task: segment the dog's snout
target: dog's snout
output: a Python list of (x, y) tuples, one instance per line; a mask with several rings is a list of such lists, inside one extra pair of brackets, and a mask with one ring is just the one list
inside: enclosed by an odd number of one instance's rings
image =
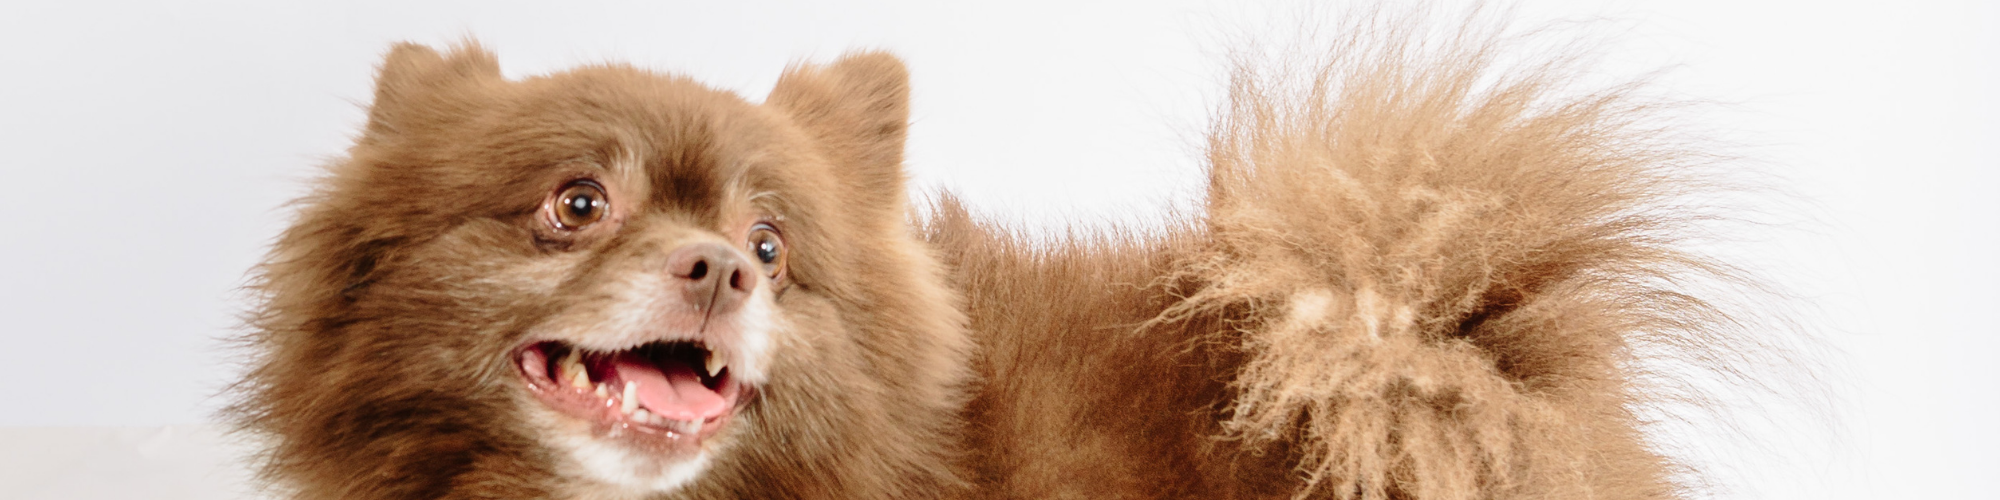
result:
[(745, 301), (758, 284), (755, 276), (748, 274), (748, 264), (728, 247), (717, 243), (697, 243), (684, 246), (670, 253), (667, 260), (668, 272), (678, 281), (686, 302), (712, 314), (732, 312)]

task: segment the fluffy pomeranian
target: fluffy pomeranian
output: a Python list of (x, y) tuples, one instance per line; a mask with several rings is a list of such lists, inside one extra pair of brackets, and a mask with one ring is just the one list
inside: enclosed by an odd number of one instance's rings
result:
[(909, 97), (905, 67), (891, 55), (866, 52), (788, 70), (761, 104), (677, 76), (610, 64), (509, 81), (490, 53), (470, 43), (444, 51), (398, 44), (382, 63), (365, 130), (308, 197), (256, 276), (262, 300), (245, 343), (258, 353), (232, 414), (244, 429), (269, 440), (261, 472), (281, 494), (300, 499), (577, 498), (1183, 498), (1552, 499), (1681, 497), (1676, 465), (1653, 450), (1634, 412), (1649, 400), (1636, 379), (1639, 346), (1699, 343), (1727, 321), (1674, 283), (1677, 276), (1719, 269), (1678, 248), (1690, 215), (1671, 202), (1687, 191), (1686, 156), (1645, 122), (1649, 107), (1623, 90), (1572, 92), (1560, 65), (1495, 72), (1497, 37), (1467, 36), (1443, 45), (1363, 34), (1314, 63), (1274, 72), (1241, 66), (1209, 138), (1205, 208), (1162, 229), (1049, 239), (1018, 235), (973, 215), (947, 195), (925, 207), (909, 202), (902, 165)]

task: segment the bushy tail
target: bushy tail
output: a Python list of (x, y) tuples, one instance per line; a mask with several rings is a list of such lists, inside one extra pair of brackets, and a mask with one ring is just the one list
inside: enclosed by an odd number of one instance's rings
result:
[(1214, 245), (1185, 268), (1201, 287), (1162, 319), (1227, 311), (1243, 319), (1230, 334), (1248, 361), (1233, 383), (1238, 394), (1224, 427), (1230, 436), (1253, 444), (1285, 439), (1303, 451), (1304, 498), (1667, 498), (1683, 494), (1672, 480), (1672, 464), (1648, 447), (1633, 411), (1644, 402), (1634, 388), (1636, 355), (1650, 346), (1702, 347), (1728, 325), (1727, 317), (1673, 285), (1683, 277), (1725, 275), (1723, 268), (1678, 249), (1699, 214), (1675, 205), (1703, 187), (1688, 172), (1705, 161), (1656, 127), (1658, 106), (1635, 96), (1632, 86), (1580, 91), (1576, 63), (1507, 64), (1508, 51), (1524, 41), (1477, 21), (1435, 33), (1419, 20), (1361, 15), (1321, 57), (1287, 59), (1289, 65), (1238, 65), (1227, 106), (1211, 134), (1208, 221)]

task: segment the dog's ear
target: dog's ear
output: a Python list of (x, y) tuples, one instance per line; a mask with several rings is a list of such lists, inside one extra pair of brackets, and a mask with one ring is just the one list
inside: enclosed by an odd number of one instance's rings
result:
[(848, 184), (863, 190), (871, 205), (897, 211), (894, 217), (902, 217), (901, 209), (905, 195), (902, 159), (909, 114), (908, 74), (901, 60), (879, 51), (848, 54), (832, 64), (823, 66), (803, 65), (790, 68), (781, 76), (766, 102), (790, 116), (815, 139), (836, 164)]
[(432, 48), (408, 42), (395, 44), (382, 64), (376, 82), (375, 98), (370, 108), (367, 129), (368, 135), (391, 134), (415, 125), (414, 119), (448, 114), (449, 109), (439, 101), (469, 84), (484, 80), (496, 80), (501, 77), (496, 57), (470, 40), (454, 47), (448, 54), (441, 54)]

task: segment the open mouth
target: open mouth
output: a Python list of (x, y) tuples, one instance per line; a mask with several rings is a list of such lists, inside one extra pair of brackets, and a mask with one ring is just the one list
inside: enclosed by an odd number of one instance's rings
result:
[(522, 347), (516, 355), (517, 365), (532, 392), (547, 405), (567, 415), (593, 423), (599, 433), (615, 437), (625, 437), (675, 451), (690, 451), (725, 426), (745, 388), (731, 378), (725, 356), (696, 341), (653, 342), (620, 351), (599, 351), (580, 348), (561, 341), (541, 341)]

